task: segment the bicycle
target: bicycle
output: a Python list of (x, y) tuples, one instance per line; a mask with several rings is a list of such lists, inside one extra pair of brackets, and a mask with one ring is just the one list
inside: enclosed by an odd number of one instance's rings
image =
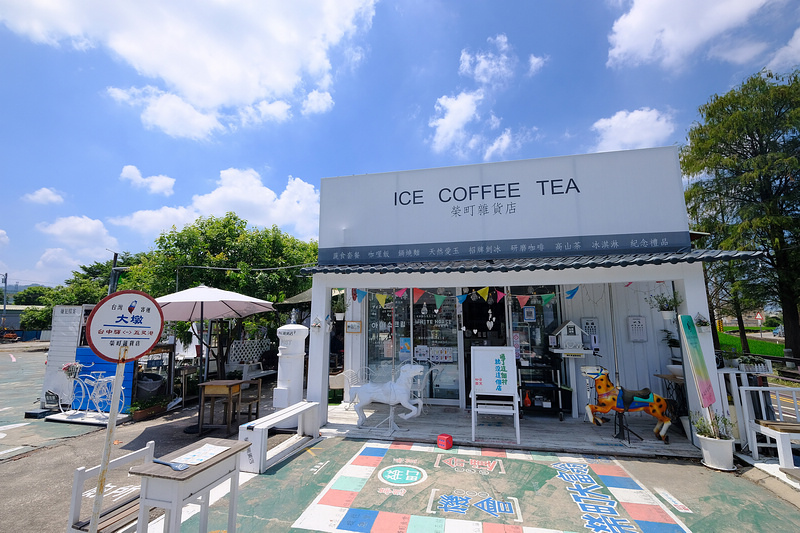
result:
[[(89, 400), (94, 406), (96, 411), (101, 414), (108, 413), (110, 410), (113, 393), (113, 385), (115, 380), (115, 376), (103, 376), (101, 372), (91, 372), (87, 375), (81, 375), (84, 384), (87, 388), (92, 387), (92, 391), (89, 395)], [(118, 409), (117, 413), (122, 413), (124, 408), (125, 401), (124, 388), (120, 388), (120, 393)]]
[[(62, 413), (78, 410), (89, 410), (92, 405), (97, 413), (102, 414), (109, 412), (112, 398), (115, 376), (103, 376), (103, 372), (96, 371), (80, 375), (81, 369), (93, 366), (93, 363), (86, 365), (75, 362), (64, 365), (61, 370), (66, 375), (68, 383), (65, 389), (59, 392), (52, 391), (58, 396), (58, 405)], [(125, 402), (124, 389), (120, 389), (119, 412), (122, 412)]]
[(57, 395), (59, 410), (63, 413), (76, 410), (72, 407), (77, 403), (78, 409), (82, 408), (85, 402), (88, 410), (89, 393), (86, 386), (78, 375), (82, 368), (86, 365), (77, 362), (65, 364), (60, 370), (66, 375), (67, 381), (66, 387), (60, 391), (50, 391)]

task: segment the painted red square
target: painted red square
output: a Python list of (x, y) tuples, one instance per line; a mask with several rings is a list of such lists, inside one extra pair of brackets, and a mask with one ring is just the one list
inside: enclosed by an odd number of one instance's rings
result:
[(439, 448), (447, 450), (452, 448), (453, 444), (453, 440), (451, 435), (445, 434), (440, 434), (437, 439), (437, 445)]
[(505, 524), (494, 523), (484, 522), (482, 530), (483, 533), (523, 533), (523, 528), (520, 526)]
[(353, 459), (351, 464), (359, 466), (366, 466), (375, 467), (379, 465), (384, 457), (380, 457), (365, 455), (360, 455)]
[(506, 458), (506, 454), (505, 450), (499, 449), (489, 448), (485, 448), (481, 450), (481, 456), (495, 457)]
[(622, 468), (620, 466), (608, 464), (591, 464), (590, 467), (597, 475), (612, 476), (623, 477), (630, 478), (629, 474)]
[(322, 497), (319, 501), (319, 504), (337, 507), (350, 508), (359, 492), (338, 490), (336, 489), (329, 489)]
[(623, 507), (633, 520), (640, 521), (667, 523), (676, 523), (660, 506), (647, 504), (631, 503), (620, 502)]
[(372, 532), (379, 533), (404, 533), (407, 531), (410, 520), (410, 515), (387, 512), (380, 511), (371, 529)]
[(395, 449), (410, 450), (412, 447), (414, 443), (410, 442), (397, 441), (395, 442), (394, 442), (390, 445), (390, 449)]

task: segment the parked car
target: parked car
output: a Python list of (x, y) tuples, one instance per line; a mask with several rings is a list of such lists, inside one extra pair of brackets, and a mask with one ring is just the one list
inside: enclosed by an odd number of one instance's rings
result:
[(773, 336), (780, 337), (784, 337), (784, 325), (780, 325), (773, 330)]

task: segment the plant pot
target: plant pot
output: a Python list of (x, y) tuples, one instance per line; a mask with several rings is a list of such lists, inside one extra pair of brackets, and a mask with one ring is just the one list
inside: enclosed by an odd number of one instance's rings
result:
[(134, 421), (140, 421), (149, 418), (166, 411), (166, 406), (156, 405), (144, 409), (140, 409), (133, 412), (131, 416)]
[(709, 326), (697, 326), (697, 331), (701, 333), (710, 333), (711, 329), (711, 327)]
[(338, 321), (343, 321), (345, 317), (345, 313), (334, 313), (335, 319)]
[(734, 439), (716, 439), (697, 435), (703, 456), (703, 464), (710, 468), (723, 471), (735, 471), (733, 459)]
[(660, 311), (661, 315), (664, 320), (674, 320), (676, 317), (676, 311), (672, 310), (667, 310), (669, 311)]

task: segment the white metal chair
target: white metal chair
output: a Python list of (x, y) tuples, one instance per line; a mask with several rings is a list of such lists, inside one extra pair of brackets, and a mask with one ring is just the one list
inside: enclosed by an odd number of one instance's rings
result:
[(428, 384), (434, 382), (441, 369), (438, 365), (432, 365), (424, 374), (416, 378), (412, 385), (411, 394), (412, 400), (420, 400), (422, 404), (421, 407), (420, 412), (426, 414), (429, 412), (429, 404), (425, 400), (430, 398), (425, 396), (428, 389)]
[(345, 396), (349, 398), (349, 402), (345, 406), (345, 410), (349, 410), (357, 401), (358, 390), (363, 383), (356, 371), (352, 369), (347, 369), (340, 374), (343, 378), (344, 382)]

